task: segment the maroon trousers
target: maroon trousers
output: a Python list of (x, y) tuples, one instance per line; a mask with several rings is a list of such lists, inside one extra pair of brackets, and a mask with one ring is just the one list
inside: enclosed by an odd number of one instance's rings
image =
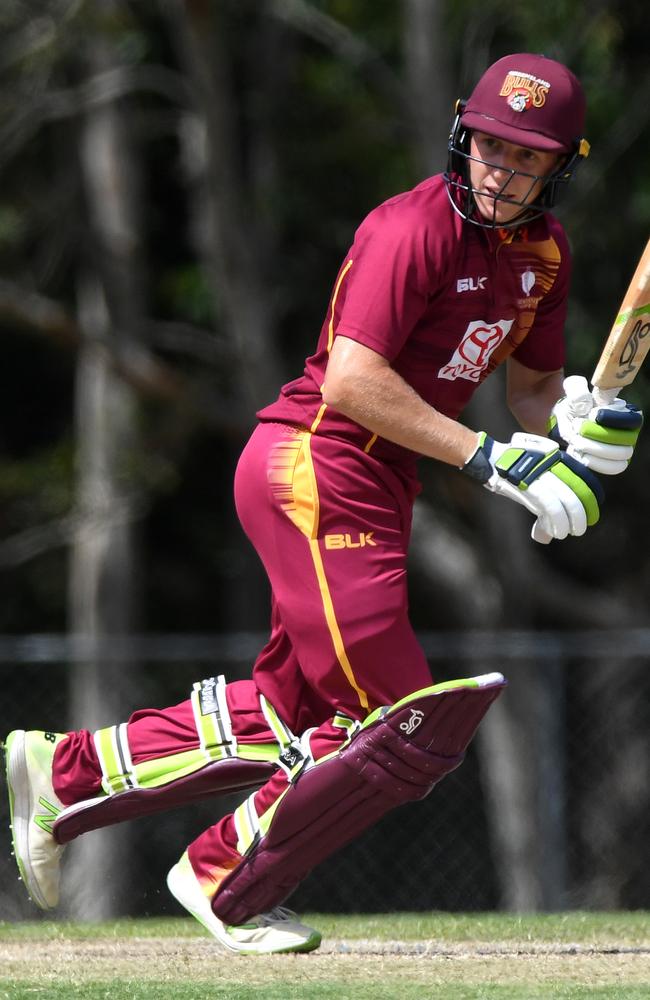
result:
[[(428, 664), (408, 622), (406, 567), (412, 500), (404, 483), (392, 470), (355, 446), (282, 424), (264, 423), (258, 426), (240, 457), (235, 480), (235, 498), (240, 521), (265, 566), (273, 592), (271, 637), (253, 667), (253, 680), (229, 683), (226, 693), (233, 734), (242, 743), (270, 743), (276, 740), (260, 707), (259, 694), (264, 695), (290, 730), (298, 736), (314, 727), (309, 746), (316, 759), (336, 749), (347, 733), (332, 721), (337, 714), (360, 720), (379, 705), (388, 705), (432, 682)], [(133, 764), (194, 749), (200, 744), (189, 700), (166, 710), (139, 710), (128, 721), (127, 735)], [(54, 789), (66, 806), (101, 793), (101, 771), (91, 734), (82, 730), (58, 746), (54, 763)], [(202, 834), (188, 849), (198, 877), (216, 883), (239, 859), (237, 830), (233, 816), (227, 816)], [(286, 789), (288, 778), (280, 769), (254, 796), (255, 811), (261, 817)]]

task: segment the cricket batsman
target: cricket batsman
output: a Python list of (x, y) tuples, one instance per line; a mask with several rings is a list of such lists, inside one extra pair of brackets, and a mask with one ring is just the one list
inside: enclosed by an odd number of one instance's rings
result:
[[(563, 396), (564, 333), (570, 274), (569, 248), (563, 229), (550, 211), (590, 148), (584, 137), (585, 99), (580, 83), (566, 66), (542, 56), (522, 52), (500, 59), (483, 74), (467, 102), (458, 103), (449, 141), (448, 169), (375, 208), (360, 225), (336, 277), (316, 348), (299, 378), (283, 387), (276, 401), (265, 407), (236, 467), (235, 498), (239, 518), (266, 569), (272, 589), (271, 634), (247, 681), (210, 677), (197, 682), (186, 701), (164, 709), (146, 709), (97, 732), (11, 732), (5, 741), (15, 857), (31, 899), (45, 911), (58, 904), (61, 853), (68, 841), (95, 828), (240, 789), (243, 802), (189, 845), (167, 876), (170, 892), (227, 950), (253, 953), (309, 951), (319, 946), (321, 936), (281, 905), (311, 869), (394, 807), (423, 797), (459, 763), (485, 712), (506, 684), (500, 673), (435, 685), (409, 621), (407, 606), (407, 547), (420, 458), (447, 463), (533, 514), (533, 537), (540, 542), (582, 535), (598, 521), (604, 494), (597, 475), (623, 472), (631, 457), (643, 417), (622, 401), (576, 418)], [(507, 403), (521, 429), (504, 443), (457, 420), (479, 384), (502, 363), (507, 367)], [(570, 444), (579, 446), (582, 463), (566, 453)]]

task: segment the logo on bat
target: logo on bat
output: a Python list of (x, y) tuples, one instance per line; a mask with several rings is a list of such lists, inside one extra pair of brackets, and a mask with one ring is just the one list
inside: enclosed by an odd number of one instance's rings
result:
[(616, 374), (617, 378), (622, 379), (635, 372), (638, 365), (634, 362), (640, 348), (640, 341), (650, 334), (650, 321), (644, 322), (639, 319), (635, 324), (621, 351), (619, 359), (619, 365), (623, 367)]

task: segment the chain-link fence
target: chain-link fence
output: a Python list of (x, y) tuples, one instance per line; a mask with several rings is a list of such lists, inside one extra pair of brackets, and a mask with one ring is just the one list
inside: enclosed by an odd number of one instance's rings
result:
[[(448, 777), (426, 800), (397, 809), (362, 837), (317, 868), (291, 899), (297, 909), (326, 911), (449, 910), (600, 908), (649, 908), (648, 846), (650, 842), (650, 629), (629, 632), (428, 634), (420, 636), (437, 681), (499, 669), (509, 678), (509, 687), (487, 715), (462, 767)], [(189, 841), (241, 800), (230, 796), (85, 835), (67, 849), (62, 915), (174, 914), (178, 909), (164, 887), (165, 874)], [(124, 706), (123, 719), (136, 708), (171, 704), (186, 698), (193, 681), (220, 671), (229, 679), (248, 676), (251, 661), (265, 638), (251, 633), (225, 636), (140, 636), (111, 641), (105, 669)], [(13, 728), (71, 729), (71, 689), (88, 651), (65, 635), (0, 638), (0, 674), (3, 692), (2, 735)], [(11, 858), (6, 795), (0, 804), (0, 919), (34, 918), (38, 913), (27, 900)], [(102, 898), (88, 907), (88, 891)], [(100, 724), (120, 721), (108, 716)]]

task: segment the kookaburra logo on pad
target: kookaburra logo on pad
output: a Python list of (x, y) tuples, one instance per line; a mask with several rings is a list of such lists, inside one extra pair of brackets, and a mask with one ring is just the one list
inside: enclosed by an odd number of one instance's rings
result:
[(423, 720), (424, 714), (421, 710), (411, 709), (411, 714), (409, 719), (401, 723), (399, 727), (406, 735), (409, 735), (419, 727)]

